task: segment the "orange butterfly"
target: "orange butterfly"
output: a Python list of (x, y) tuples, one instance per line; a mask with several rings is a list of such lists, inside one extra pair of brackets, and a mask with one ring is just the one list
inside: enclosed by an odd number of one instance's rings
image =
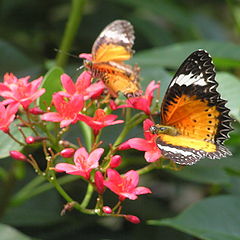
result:
[(132, 67), (124, 63), (124, 61), (129, 60), (132, 56), (133, 52), (132, 47), (135, 39), (133, 27), (128, 21), (122, 20), (116, 20), (108, 25), (100, 34), (94, 43), (92, 50), (92, 61), (86, 60), (84, 61), (84, 65), (87, 69), (91, 71), (93, 78), (97, 78), (102, 80), (108, 88), (110, 93), (112, 97), (117, 97), (119, 92), (123, 93), (127, 97), (133, 97), (140, 96), (141, 92), (139, 84), (139, 68), (136, 66)]
[(186, 165), (192, 165), (202, 158), (206, 157), (212, 159), (218, 159), (232, 154), (223, 144), (228, 137), (228, 133), (232, 130), (231, 125), (232, 119), (229, 115), (229, 109), (225, 106), (226, 101), (222, 99), (216, 89), (218, 85), (215, 79), (215, 72), (213, 63), (211, 58), (207, 52), (203, 50), (199, 50), (192, 53), (182, 64), (176, 73), (168, 88), (161, 107), (161, 122), (150, 128), (151, 133), (158, 134), (156, 142), (157, 146), (165, 157), (170, 159), (179, 164)]

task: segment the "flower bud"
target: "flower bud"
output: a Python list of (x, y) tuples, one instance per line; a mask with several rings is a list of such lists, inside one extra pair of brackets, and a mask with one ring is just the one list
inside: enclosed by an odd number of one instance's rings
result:
[(60, 153), (61, 156), (65, 158), (71, 158), (74, 154), (75, 153), (75, 149), (71, 148), (67, 148), (63, 149)]
[(103, 181), (104, 183), (104, 178), (101, 172), (100, 171), (96, 171), (94, 178), (95, 182), (95, 185), (99, 194), (102, 194), (103, 193), (105, 189), (104, 185)]
[(9, 152), (11, 157), (14, 159), (22, 161), (26, 161), (27, 159), (27, 157), (25, 155), (18, 151), (12, 150), (14, 151), (11, 151)]
[(29, 109), (29, 112), (34, 115), (40, 115), (44, 113), (44, 111), (37, 107), (36, 107)]
[(28, 136), (27, 138), (26, 136), (25, 142), (28, 144), (32, 144), (36, 142), (40, 142), (47, 139), (46, 137), (42, 137), (38, 136), (34, 137), (32, 136)]
[(32, 136), (28, 136), (25, 140), (26, 143), (29, 144), (33, 144), (35, 142), (35, 138)]
[(113, 213), (112, 212), (112, 209), (108, 206), (104, 206), (102, 209), (104, 213), (109, 214)]
[(140, 223), (140, 219), (136, 216), (132, 215), (124, 215), (124, 216), (126, 220), (135, 224), (139, 224)]
[(116, 101), (110, 100), (109, 105), (112, 110), (116, 110), (117, 108), (117, 104), (114, 102)]
[(116, 155), (112, 157), (110, 163), (110, 167), (112, 168), (116, 168), (120, 165), (122, 161), (122, 157), (120, 155)]

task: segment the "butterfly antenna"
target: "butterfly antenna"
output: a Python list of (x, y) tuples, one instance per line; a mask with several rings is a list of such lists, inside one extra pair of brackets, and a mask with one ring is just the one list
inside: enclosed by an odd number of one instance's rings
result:
[(84, 65), (82, 65), (75, 70), (78, 71), (84, 68)]
[(62, 50), (58, 49), (55, 48), (54, 51), (65, 54), (66, 55), (79, 59), (79, 56), (66, 52)]

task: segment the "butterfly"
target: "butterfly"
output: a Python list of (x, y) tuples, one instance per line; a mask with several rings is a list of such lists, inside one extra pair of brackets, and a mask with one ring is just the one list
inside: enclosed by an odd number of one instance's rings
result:
[(224, 141), (229, 138), (228, 134), (232, 129), (231, 125), (232, 119), (229, 115), (229, 110), (225, 105), (227, 101), (222, 99), (217, 90), (218, 84), (215, 79), (216, 74), (212, 59), (206, 51), (202, 50), (197, 50), (187, 57), (175, 74), (167, 90), (161, 106), (161, 119), (160, 123), (153, 126), (149, 129), (153, 134), (157, 134), (156, 141), (157, 146), (162, 152), (163, 156), (181, 165), (192, 165), (203, 158), (218, 159), (231, 155), (231, 153), (224, 145)]
[(115, 20), (104, 28), (104, 29), (97, 38), (93, 45), (92, 50), (92, 61), (86, 60), (85, 59), (84, 64), (85, 68), (91, 72), (93, 78), (101, 79), (105, 84), (109, 90), (112, 97), (116, 98), (119, 92), (123, 93), (127, 98), (132, 97), (140, 96), (142, 92), (140, 89), (139, 80), (139, 74), (140, 68), (136, 65), (133, 67), (123, 62), (128, 60), (132, 57), (133, 53), (132, 47), (135, 39), (133, 25), (132, 27), (131, 23), (125, 20)]

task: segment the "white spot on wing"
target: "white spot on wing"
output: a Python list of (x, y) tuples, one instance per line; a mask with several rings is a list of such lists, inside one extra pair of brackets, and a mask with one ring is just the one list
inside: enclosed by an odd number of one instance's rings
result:
[(112, 30), (107, 30), (109, 31), (105, 31), (100, 34), (100, 38), (103, 37), (111, 39), (117, 39), (118, 41), (122, 41), (122, 42), (127, 44), (129, 43), (129, 39), (126, 34), (118, 34), (120, 33), (115, 30), (111, 31)]
[(191, 73), (187, 75), (183, 74), (181, 74), (173, 80), (171, 84), (170, 85), (171, 88), (175, 83), (181, 86), (186, 85), (184, 86), (196, 85), (203, 86), (207, 85), (207, 81), (204, 78), (202, 73), (199, 75), (195, 75), (195, 76)]
[(172, 147), (167, 146), (163, 146), (159, 144), (156, 145), (158, 146), (160, 150), (163, 150), (167, 152), (171, 152), (175, 154), (180, 154), (186, 157), (188, 156), (192, 156), (196, 154), (191, 153), (193, 152), (187, 151), (186, 151)]

